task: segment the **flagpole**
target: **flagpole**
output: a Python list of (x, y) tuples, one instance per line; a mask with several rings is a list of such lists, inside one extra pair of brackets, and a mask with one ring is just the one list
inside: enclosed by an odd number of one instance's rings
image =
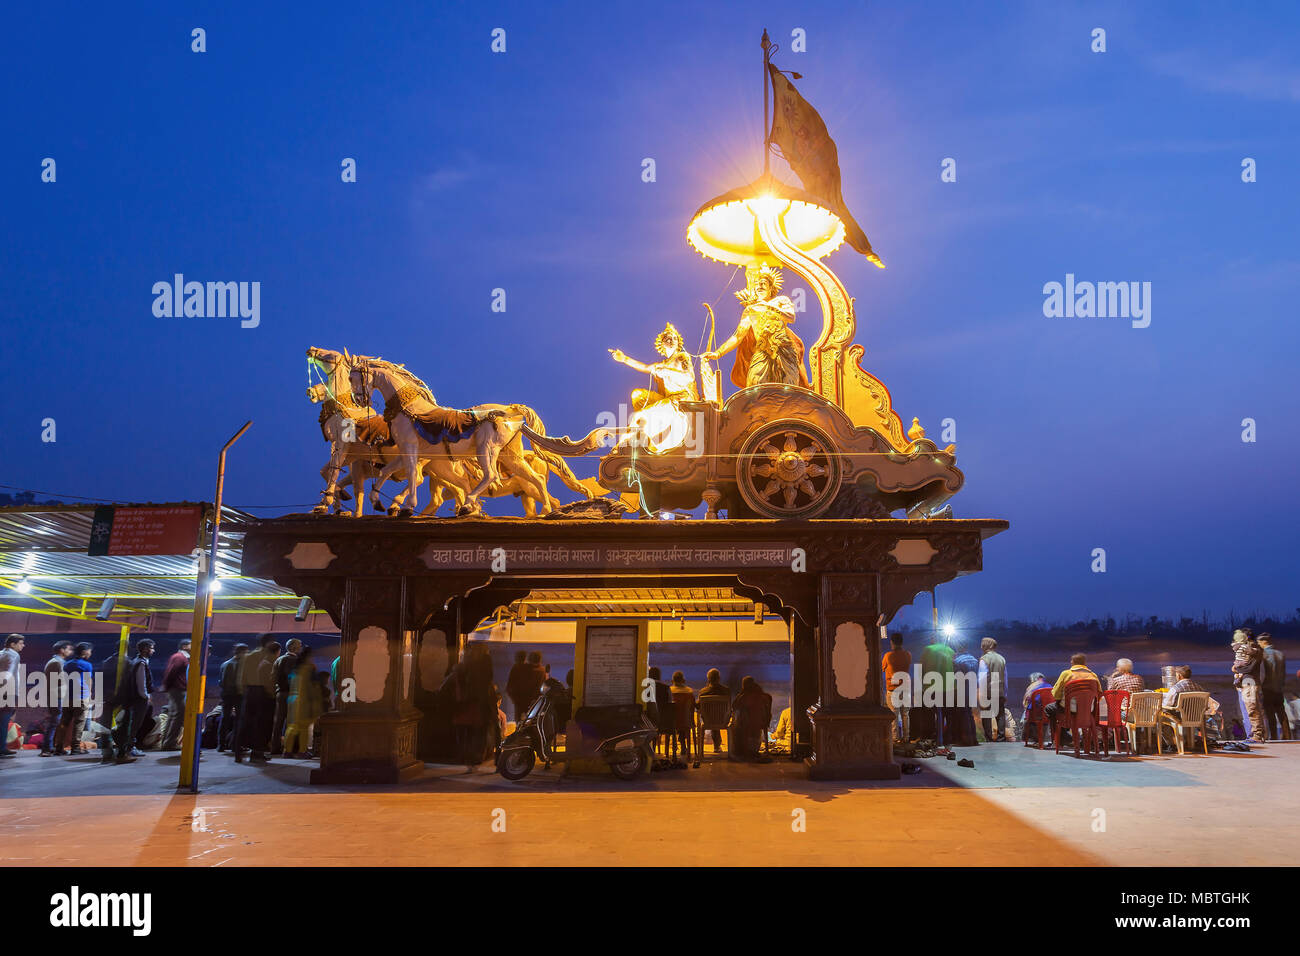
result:
[(764, 29), (761, 42), (764, 60), (763, 73), (764, 108), (764, 177), (770, 174), (770, 134), (769, 111), (769, 92), (770, 82), (769, 71), (771, 43), (766, 29)]

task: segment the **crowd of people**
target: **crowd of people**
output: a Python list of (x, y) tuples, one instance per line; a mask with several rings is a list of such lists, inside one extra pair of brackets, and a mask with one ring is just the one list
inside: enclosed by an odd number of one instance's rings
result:
[[(131, 763), (149, 748), (177, 751), (183, 738), (191, 641), (183, 638), (167, 661), (156, 689), (151, 664), (157, 642), (143, 637), (125, 663), (98, 721), (90, 704), (95, 671), (90, 642), (57, 641), (42, 669), (51, 684), (61, 676), (71, 692), (49, 705), (28, 734), (15, 727), (14, 709), (0, 702), (0, 758), (11, 758), (15, 746), (27, 743), (46, 757), (66, 756), (98, 746), (104, 762)], [(1044, 709), (1054, 735), (1068, 687), (1086, 685), (1101, 691), (1144, 692), (1147, 684), (1130, 659), (1120, 658), (1104, 679), (1089, 667), (1086, 655), (1077, 652), (1053, 682), (1044, 673), (1030, 673), (1018, 722), (1008, 706), (1008, 666), (993, 637), (982, 638), (976, 658), (963, 637), (937, 638), (920, 651), (920, 671), (951, 687), (955, 677), (978, 689), (978, 701), (921, 701), (914, 687), (908, 696), (892, 692), (912, 676), (913, 658), (896, 632), (882, 658), (885, 698), (895, 715), (894, 737), (901, 744), (930, 740), (947, 747), (979, 744), (978, 719), (985, 742), (1024, 739), (1036, 732), (1026, 724), (1036, 691), (1050, 689), (1051, 701)], [(339, 658), (326, 670), (318, 670), (312, 649), (295, 637), (282, 644), (271, 634), (261, 634), (252, 648), (240, 642), (219, 669), (219, 704), (203, 718), (202, 746), (233, 754), (235, 760), (261, 762), (280, 755), (315, 756), (314, 729), (321, 715), (336, 706)], [(792, 723), (788, 707), (771, 733), (772, 699), (752, 677), (745, 677), (734, 696), (715, 667), (697, 693), (678, 670), (665, 682), (658, 667), (647, 671), (654, 691), (643, 699), (674, 763), (700, 757), (705, 745), (698, 732), (705, 711), (715, 754), (723, 749), (723, 729), (730, 758), (764, 760), (767, 751), (789, 746)], [(483, 763), (507, 731), (506, 697), (519, 723), (544, 691), (552, 695), (558, 728), (565, 727), (571, 714), (574, 672), (569, 670), (563, 682), (553, 677), (539, 652), (518, 651), (501, 694), (486, 646), (471, 643), (444, 681), (438, 693), (449, 713), (457, 750), (468, 769)], [(1260, 740), (1292, 738), (1285, 697), (1286, 658), (1269, 635), (1242, 628), (1233, 633), (1231, 672), (1241, 719), (1228, 724), (1221, 702), (1210, 699), (1208, 723), (1212, 737)], [(17, 683), (26, 638), (10, 633), (0, 651), (0, 688)], [(1166, 712), (1176, 712), (1180, 694), (1205, 691), (1187, 664), (1177, 667), (1160, 703)], [(156, 690), (168, 701), (157, 717), (153, 705)], [(115, 657), (102, 670), (116, 675)]]
[[(959, 636), (949, 640), (937, 639), (922, 650), (920, 662), (922, 674), (936, 673), (946, 682), (949, 675), (974, 674), (980, 700), (989, 706), (959, 706), (948, 700), (929, 706), (917, 706), (914, 696), (889, 693), (903, 684), (912, 667), (912, 655), (904, 649), (902, 635), (894, 634), (882, 661), (887, 700), (895, 715), (895, 740), (904, 743), (926, 740), (949, 746), (970, 746), (978, 743), (974, 715), (981, 714), (985, 742), (1016, 740), (1015, 720), (1007, 705), (1007, 663), (993, 638), (984, 638), (980, 645), (982, 656), (977, 659), (967, 651), (965, 639)], [(1285, 701), (1286, 658), (1267, 633), (1255, 636), (1251, 630), (1244, 627), (1233, 632), (1230, 670), (1242, 720), (1225, 727), (1222, 703), (1210, 698), (1207, 723), (1211, 737), (1255, 740), (1291, 739), (1292, 732)], [(1050, 689), (1051, 701), (1043, 710), (1055, 735), (1068, 687), (1086, 685), (1102, 691), (1125, 691), (1132, 695), (1146, 690), (1146, 682), (1128, 658), (1119, 658), (1105, 680), (1090, 668), (1085, 654), (1077, 652), (1053, 682), (1040, 672), (1031, 673), (1021, 703), (1022, 737), (1029, 740), (1036, 731), (1026, 724), (1036, 692)], [(1175, 680), (1163, 689), (1161, 708), (1172, 716), (1177, 712), (1180, 694), (1207, 691), (1194, 678), (1189, 664), (1173, 668)]]
[[(661, 668), (650, 667), (647, 673), (654, 686), (653, 700), (647, 701), (647, 709), (666, 743), (667, 759), (670, 765), (683, 765), (693, 757), (698, 764), (705, 748), (704, 733), (711, 738), (714, 754), (723, 751), (723, 733), (725, 729), (728, 757), (737, 760), (759, 762), (769, 760), (763, 744), (772, 742), (770, 731), (773, 700), (751, 675), (743, 677), (739, 691), (733, 696), (729, 687), (722, 683), (720, 670), (714, 668), (707, 671), (704, 683), (698, 693), (688, 685), (682, 670), (673, 671), (670, 684), (663, 682)], [(784, 713), (788, 747), (789, 716)], [(710, 717), (706, 722), (701, 716), (707, 709)]]
[[(158, 644), (146, 637), (135, 644), (135, 655), (123, 662), (119, 680), (116, 655), (103, 663), (102, 672), (114, 680), (106, 700), (95, 701), (93, 647), (89, 642), (56, 641), (42, 671), (51, 690), (44, 713), (25, 734), (14, 722), (15, 708), (0, 707), (0, 757), (12, 757), (16, 748), (25, 744), (39, 751), (41, 757), (71, 756), (98, 747), (103, 763), (130, 764), (150, 750), (179, 751), (184, 733), (191, 641), (183, 638), (166, 663), (156, 686), (151, 662)], [(236, 760), (266, 761), (271, 755), (314, 756), (313, 730), (319, 717), (334, 705), (338, 660), (329, 671), (317, 671), (310, 648), (294, 637), (283, 646), (270, 634), (262, 634), (254, 651), (241, 642), (220, 668), (219, 703), (201, 719), (200, 746), (233, 753)], [(26, 642), (22, 634), (10, 634), (0, 652), (0, 687), (17, 682)], [(166, 695), (166, 705), (155, 716), (154, 699), (158, 691)], [(64, 691), (54, 693), (61, 675)]]

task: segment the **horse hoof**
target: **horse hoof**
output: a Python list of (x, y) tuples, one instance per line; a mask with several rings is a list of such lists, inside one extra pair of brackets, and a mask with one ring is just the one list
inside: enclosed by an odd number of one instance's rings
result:
[(329, 507), (325, 505), (317, 505), (312, 510), (312, 514), (323, 515), (328, 515), (330, 511)]
[(403, 507), (398, 511), (397, 516), (404, 518), (414, 517), (414, 509)]

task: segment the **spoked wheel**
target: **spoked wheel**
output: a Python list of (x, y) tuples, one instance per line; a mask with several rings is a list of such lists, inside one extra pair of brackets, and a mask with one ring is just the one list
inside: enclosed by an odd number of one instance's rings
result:
[(502, 776), (509, 780), (519, 780), (528, 775), (534, 767), (536, 758), (533, 750), (529, 748), (522, 748), (508, 751), (501, 760), (498, 769)]
[(643, 748), (638, 747), (628, 753), (624, 758), (610, 763), (610, 768), (613, 774), (621, 780), (629, 781), (640, 775), (650, 765), (650, 758), (648, 752)]
[(842, 475), (841, 462), (830, 441), (821, 429), (802, 421), (787, 420), (769, 423), (756, 431), (744, 442), (737, 460), (737, 485), (745, 504), (759, 516), (770, 518), (815, 518), (828, 508), (840, 490)]

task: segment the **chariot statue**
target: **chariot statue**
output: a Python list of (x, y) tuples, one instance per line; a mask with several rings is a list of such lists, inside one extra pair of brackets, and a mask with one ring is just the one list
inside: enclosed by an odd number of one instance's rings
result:
[[(421, 483), (429, 478), (431, 507), (450, 497), (461, 514), (476, 514), (482, 497), (514, 493), (524, 498), (528, 515), (566, 513), (549, 495), (546, 481), (551, 473), (588, 500), (594, 489), (637, 501), (642, 516), (706, 506), (706, 518), (885, 518), (900, 510), (910, 517), (950, 516), (945, 504), (964, 484), (952, 444), (939, 449), (916, 420), (906, 434), (889, 389), (863, 365), (854, 299), (824, 260), (845, 244), (883, 270), (884, 265), (844, 202), (838, 152), (821, 118), (792, 85), (793, 78), (770, 62), (776, 47), (764, 33), (764, 147), (762, 176), (703, 204), (689, 220), (685, 239), (702, 256), (745, 271), (736, 331), (715, 347), (711, 331), (706, 349), (693, 356), (671, 322), (654, 341), (659, 360), (645, 363), (610, 348), (613, 359), (649, 377), (648, 387), (633, 390), (627, 427), (595, 429), (577, 441), (549, 436), (535, 410), (524, 404), (487, 404), (458, 410), (439, 405), (428, 386), (402, 364), (325, 349), (308, 350), (324, 376), (312, 399), (326, 404), (320, 422), (331, 448), (320, 512), (339, 508), (341, 475), (348, 470), (361, 510), (359, 483), (372, 480), (372, 505), (389, 478), (406, 482), (390, 510), (411, 514), (419, 507)], [(820, 309), (821, 329), (809, 345), (794, 329), (799, 317), (794, 301), (781, 290), (791, 275), (804, 282)], [(602, 450), (595, 481), (579, 482), (564, 460)], [(731, 396), (724, 397), (716, 362), (733, 353)], [(786, 183), (771, 172), (771, 155), (782, 157), (803, 186)], [(383, 398), (382, 416), (371, 405), (376, 393)], [(622, 509), (606, 507), (603, 516), (616, 517)]]

